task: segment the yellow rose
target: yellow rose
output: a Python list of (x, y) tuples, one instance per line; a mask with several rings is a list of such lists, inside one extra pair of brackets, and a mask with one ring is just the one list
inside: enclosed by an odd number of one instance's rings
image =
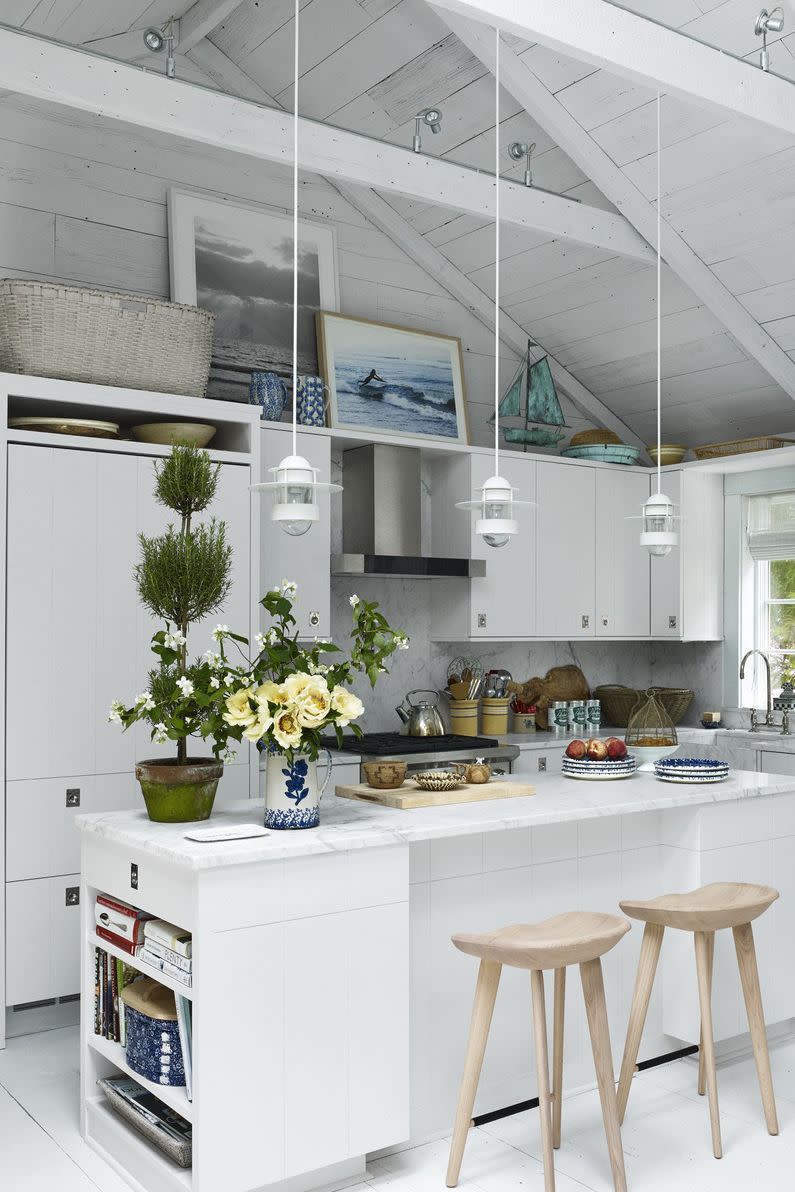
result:
[(331, 693), (331, 706), (338, 715), (337, 722), (341, 727), (347, 726), (351, 721), (360, 717), (364, 712), (364, 706), (362, 702), (357, 696), (338, 684)]
[(255, 699), (261, 705), (265, 703), (274, 704), (285, 704), (290, 701), (284, 684), (277, 684), (269, 680), (267, 680), (257, 688), (255, 692)]
[(315, 677), (311, 683), (305, 686), (296, 700), (299, 723), (305, 728), (318, 728), (325, 722), (331, 709), (331, 696), (325, 679), (321, 677)]
[(253, 724), (249, 725), (243, 732), (243, 736), (251, 742), (256, 742), (260, 740), (273, 723), (273, 719), (266, 711), (260, 711), (260, 714)]
[(242, 726), (247, 727), (255, 723), (258, 717), (256, 713), (251, 711), (250, 701), (254, 696), (254, 687), (249, 687), (238, 690), (226, 698), (227, 712), (223, 714), (224, 721), (231, 726)]
[(278, 744), (284, 749), (292, 749), (301, 745), (302, 731), (298, 718), (298, 708), (294, 705), (289, 705), (278, 711), (273, 721), (273, 735)]
[(315, 677), (303, 672), (295, 672), (287, 677), (284, 681), (283, 686), (287, 694), (287, 699), (293, 702), (297, 701), (302, 695), (304, 691), (316, 681)]

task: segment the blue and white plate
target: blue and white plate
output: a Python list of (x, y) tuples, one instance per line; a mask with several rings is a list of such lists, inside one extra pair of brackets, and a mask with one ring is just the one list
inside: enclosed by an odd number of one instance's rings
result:
[(629, 755), (621, 759), (606, 759), (602, 761), (583, 759), (572, 759), (564, 757), (562, 761), (562, 773), (567, 776), (579, 779), (595, 781), (605, 781), (631, 777), (635, 774), (637, 766), (636, 760), (633, 756)]
[(730, 768), (728, 763), (718, 759), (669, 757), (655, 763), (655, 774), (660, 780), (672, 782), (689, 783), (706, 783), (723, 781), (728, 777)]

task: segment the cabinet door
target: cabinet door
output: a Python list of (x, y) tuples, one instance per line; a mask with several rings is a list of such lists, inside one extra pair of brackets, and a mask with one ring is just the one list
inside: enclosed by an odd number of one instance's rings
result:
[(795, 755), (768, 750), (759, 752), (761, 773), (791, 775), (795, 776)]
[[(83, 450), (11, 445), (8, 452), (7, 668), (10, 697), (7, 703), (7, 778), (15, 779), (132, 772), (136, 758), (168, 754), (172, 750), (152, 746), (146, 726), (136, 726), (126, 734), (106, 721), (111, 699), (131, 700), (143, 688), (154, 659), (149, 646), (156, 624), (139, 602), (133, 578), (140, 532), (159, 534), (173, 517), (154, 501), (152, 458)], [(190, 654), (200, 654), (212, 644), (210, 632), (219, 619), (248, 634), (251, 614), (249, 468), (223, 465), (216, 502), (205, 516), (224, 519), (233, 553), (232, 587), (222, 608), (191, 629)], [(29, 711), (43, 700), (53, 712), (45, 725)]]
[[(472, 513), (471, 557), (486, 560), (486, 577), (470, 580), (470, 637), (500, 637), (522, 638), (535, 635), (536, 510), (532, 507), (518, 509), (519, 533), (501, 547), (490, 548), (475, 532), (476, 512)], [(518, 491), (518, 495), (529, 500), (536, 500), (536, 464), (530, 459), (503, 454), (500, 460), (501, 473)], [(495, 473), (493, 457), (478, 454), (472, 457), (471, 481), (473, 494)]]
[[(669, 555), (662, 557), (651, 557), (650, 564), (651, 599), (651, 636), (655, 638), (681, 638), (683, 630), (682, 619), (682, 546), (673, 548)], [(681, 514), (681, 472), (663, 474), (662, 478), (663, 490), (677, 507), (676, 512)], [(657, 491), (656, 471), (650, 478), (649, 496)], [(679, 522), (680, 531), (683, 525)]]
[(544, 460), (538, 464), (537, 635), (554, 641), (594, 636), (595, 573), (596, 546), (595, 523), (595, 469)]
[[(291, 537), (270, 520), (272, 498), (270, 493), (263, 494), (260, 521), (261, 546), (260, 557), (260, 593), (279, 586), (284, 578), (297, 583), (297, 594), (293, 608), (299, 634), (306, 638), (330, 636), (330, 498), (328, 492), (320, 490), (317, 497), (321, 519), (311, 526), (307, 533), (298, 537)], [(291, 438), (288, 429), (262, 428), (262, 465), (264, 482), (274, 479), (270, 469), (291, 452)], [(330, 478), (330, 441), (326, 436), (298, 433), (298, 453), (319, 471), (319, 480), (328, 482)], [(266, 619), (263, 614), (262, 628), (266, 627)]]
[(610, 637), (648, 637), (650, 630), (650, 566), (648, 553), (639, 543), (642, 524), (638, 517), (648, 496), (648, 476), (642, 473), (623, 471), (616, 469), (595, 469), (596, 500), (596, 635)]
[(80, 883), (80, 875), (76, 873), (62, 877), (8, 882), (6, 888), (6, 954), (7, 974), (6, 1001), (8, 1005), (16, 1005), (76, 994), (80, 989), (80, 908), (76, 898)]

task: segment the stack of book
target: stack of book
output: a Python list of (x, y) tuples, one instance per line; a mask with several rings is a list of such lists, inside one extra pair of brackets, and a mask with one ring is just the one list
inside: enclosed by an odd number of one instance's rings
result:
[(123, 988), (139, 975), (137, 971), (122, 960), (97, 947), (95, 951), (95, 1006), (94, 1033), (112, 1041), (126, 1045), (126, 1032), (125, 1007), (120, 995)]
[(145, 923), (153, 917), (125, 902), (101, 894), (96, 897), (95, 912), (96, 933), (98, 937), (107, 941), (131, 955), (136, 955), (143, 944)]
[(186, 932), (162, 919), (148, 919), (143, 925), (143, 944), (138, 954), (140, 959), (187, 987), (192, 986), (192, 939), (190, 933)]

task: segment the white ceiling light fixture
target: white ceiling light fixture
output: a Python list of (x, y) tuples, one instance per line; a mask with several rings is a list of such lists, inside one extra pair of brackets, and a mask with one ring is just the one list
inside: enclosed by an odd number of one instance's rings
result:
[(251, 485), (252, 490), (273, 492), (274, 502), (270, 519), (287, 534), (296, 537), (305, 534), (320, 517), (320, 510), (316, 498), (318, 491), (341, 492), (342, 485), (317, 481), (318, 471), (303, 457), (298, 454), (297, 443), (298, 320), (298, 269), (299, 247), (298, 218), (298, 142), (299, 46), (299, 15), (300, 0), (295, 0), (294, 21), (294, 133), (293, 156), (293, 298), (292, 411), (292, 452), (275, 467), (268, 469), (274, 477), (273, 481)]
[(457, 509), (478, 510), (481, 516), (476, 520), (475, 531), (489, 547), (497, 548), (506, 545), (519, 531), (519, 525), (514, 515), (518, 508), (533, 505), (534, 502), (517, 498), (516, 489), (499, 473), (500, 335), (500, 162), (499, 143), (500, 121), (500, 30), (495, 28), (495, 282), (494, 402), (495, 406), (494, 431), (494, 460), (495, 474), (487, 480), (474, 499), (455, 503)]
[(166, 75), (170, 78), (176, 78), (176, 71), (174, 49), (175, 42), (174, 25), (174, 17), (172, 16), (160, 27), (150, 26), (143, 31), (143, 43), (151, 53), (160, 53), (166, 50)]
[(657, 490), (644, 505), (642, 513), (643, 527), (640, 537), (640, 545), (649, 551), (650, 555), (660, 557), (668, 555), (674, 547), (678, 545), (677, 519), (674, 502), (662, 492), (660, 455), (661, 441), (661, 173), (660, 94), (658, 90), (657, 99), (657, 274), (656, 280), (657, 348)]

